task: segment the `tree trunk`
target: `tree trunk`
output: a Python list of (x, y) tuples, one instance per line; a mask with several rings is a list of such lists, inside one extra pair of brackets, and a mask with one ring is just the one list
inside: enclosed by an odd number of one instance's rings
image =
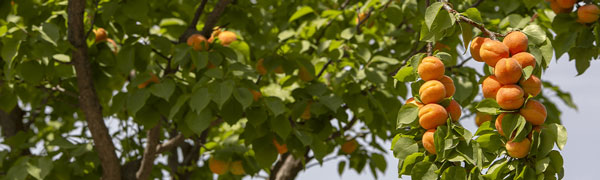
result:
[(296, 158), (292, 155), (286, 155), (288, 156), (284, 156), (279, 160), (283, 162), (280, 165), (279, 161), (269, 179), (272, 180), (294, 180), (297, 176), (300, 171), (304, 169), (302, 159)]

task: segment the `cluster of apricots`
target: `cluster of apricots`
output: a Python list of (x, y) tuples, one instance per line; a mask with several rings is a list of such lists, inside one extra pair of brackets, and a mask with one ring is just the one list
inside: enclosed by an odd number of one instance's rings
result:
[(415, 104), (419, 109), (418, 114), (420, 126), (427, 130), (424, 134), (422, 138), (423, 145), (428, 152), (432, 154), (436, 154), (434, 143), (434, 133), (437, 127), (445, 124), (448, 118), (452, 118), (452, 121), (457, 122), (461, 115), (461, 108), (457, 101), (452, 99), (444, 106), (440, 104), (444, 99), (451, 98), (455, 92), (455, 88), (453, 80), (449, 77), (445, 75), (445, 67), (443, 63), (439, 58), (433, 56), (429, 56), (422, 59), (417, 71), (421, 79), (425, 81), (420, 87), (419, 92), (420, 101), (414, 98), (407, 99), (406, 104)]
[(224, 46), (228, 46), (233, 42), (237, 40), (237, 37), (235, 33), (230, 31), (222, 31), (219, 29), (215, 29), (209, 39), (200, 34), (193, 34), (187, 39), (187, 43), (190, 47), (191, 45), (195, 51), (206, 51), (209, 49), (209, 45), (213, 43), (216, 40), (213, 38), (217, 37), (220, 42), (220, 44)]
[(234, 175), (244, 175), (245, 173), (241, 160), (239, 160), (231, 162), (217, 159), (213, 157), (212, 156), (209, 160), (208, 165), (209, 163), (209, 169), (215, 174), (222, 175), (227, 173), (230, 172)]
[[(506, 36), (502, 42), (488, 38), (476, 37), (471, 43), (470, 50), (473, 58), (477, 61), (484, 62), (489, 66), (494, 68), (494, 74), (487, 77), (482, 83), (483, 97), (494, 99), (503, 110), (513, 111), (509, 113), (518, 113), (525, 118), (526, 121), (534, 126), (534, 129), (539, 129), (546, 119), (547, 113), (544, 105), (538, 101), (527, 98), (537, 96), (541, 91), (542, 87), (542, 83), (540, 79), (533, 74), (527, 79), (522, 77), (522, 69), (529, 66), (535, 69), (536, 61), (534, 56), (527, 52), (528, 44), (528, 39), (526, 35), (518, 31), (513, 31)], [(508, 137), (510, 139), (506, 145), (507, 152), (511, 157), (518, 158), (522, 158), (528, 155), (530, 144), (530, 139), (525, 139), (520, 142), (512, 142), (513, 137)], [(507, 113), (505, 112), (497, 116), (495, 123), (496, 128), (501, 135), (506, 136), (501, 128), (503, 118)], [(483, 113), (477, 113), (476, 123), (479, 127), (483, 122), (492, 120), (491, 116)]]
[[(599, 19), (600, 15), (600, 10), (598, 6), (594, 4), (587, 4), (577, 8), (577, 22), (584, 24), (596, 22)], [(553, 11), (557, 14), (562, 13), (571, 13), (575, 4), (580, 0), (547, 0), (545, 1), (550, 2), (550, 6)]]

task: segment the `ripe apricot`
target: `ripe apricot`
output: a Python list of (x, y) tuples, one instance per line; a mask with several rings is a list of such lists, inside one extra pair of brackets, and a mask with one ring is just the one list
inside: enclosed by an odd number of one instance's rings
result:
[(492, 76), (488, 76), (482, 83), (482, 89), (483, 95), (485, 98), (489, 98), (496, 99), (496, 96), (498, 91), (502, 86), (502, 85), (494, 75), (490, 75)]
[(311, 107), (312, 101), (308, 101), (307, 104), (307, 105), (301, 116), (301, 119), (307, 120), (311, 118)]
[(478, 112), (476, 113), (475, 122), (478, 127), (485, 122), (490, 121), (491, 121), (492, 117), (491, 115), (484, 113), (480, 112)]
[(448, 117), (448, 113), (444, 107), (438, 104), (428, 104), (419, 109), (418, 115), (419, 119), (419, 124), (425, 129), (431, 129), (435, 128), (440, 125), (445, 124)]
[(303, 81), (307, 82), (311, 81), (314, 77), (313, 76), (315, 75), (311, 75), (306, 68), (305, 68), (301, 66), (299, 69), (299, 78)]
[(278, 143), (276, 139), (273, 139), (273, 143), (277, 150), (279, 154), (283, 154), (287, 152), (288, 150), (287, 145), (285, 144), (282, 145)]
[(209, 169), (214, 173), (220, 175), (227, 173), (229, 170), (229, 162), (224, 161), (215, 159), (216, 158), (210, 158), (209, 161)]
[(494, 70), (494, 71), (498, 81), (504, 85), (513, 84), (517, 83), (521, 77), (522, 75), (522, 70), (521, 66), (518, 61), (512, 58), (504, 58), (497, 62), (495, 69)]
[(489, 66), (494, 67), (499, 60), (503, 58), (508, 58), (510, 53), (508, 47), (501, 42), (496, 40), (490, 40), (486, 41), (481, 45), (480, 52), (481, 59)]
[(444, 75), (445, 69), (443, 62), (438, 58), (433, 56), (429, 56), (422, 59), (422, 60), (418, 67), (418, 73), (421, 78), (425, 81), (434, 80), (440, 79)]
[(446, 92), (446, 96), (444, 97), (450, 97), (454, 95), (455, 93), (455, 86), (453, 80), (449, 77), (445, 75), (443, 77), (438, 80), (444, 85)]
[(424, 148), (430, 153), (432, 154), (436, 154), (434, 138), (434, 134), (436, 130), (437, 129), (428, 129), (423, 135), (422, 140)]
[(471, 56), (472, 56), (474, 60), (481, 62), (483, 62), (483, 61), (480, 55), (480, 49), (482, 45), (485, 41), (491, 40), (492, 39), (481, 37), (475, 37), (471, 42), (470, 48)]
[(600, 11), (600, 10), (597, 5), (593, 4), (589, 4), (579, 7), (577, 10), (577, 18), (578, 16), (577, 22), (582, 23), (591, 23), (595, 22), (599, 19)]
[(424, 104), (436, 103), (440, 101), (445, 97), (446, 97), (446, 91), (444, 85), (440, 81), (434, 80), (429, 80), (431, 81), (427, 81), (419, 88), (419, 93), (421, 100)]
[(236, 34), (234, 32), (228, 31), (223, 31), (218, 34), (218, 37), (221, 43), (221, 45), (226, 46), (227, 46), (233, 42), (233, 41), (237, 40)]
[(512, 58), (518, 61), (522, 68), (524, 68), (528, 66), (533, 66), (531, 67), (535, 68), (536, 62), (536, 60), (534, 56), (527, 52), (521, 52), (516, 54), (515, 54), (510, 58)]
[(203, 51), (208, 50), (209, 46), (209, 43), (207, 39), (203, 36), (199, 34), (194, 34), (187, 38), (187, 43), (190, 47), (191, 45), (195, 51)]
[(358, 145), (357, 141), (354, 139), (352, 139), (352, 140), (344, 142), (341, 147), (341, 151), (346, 154), (351, 154), (357, 149)]
[(558, 5), (559, 4), (555, 2), (551, 2), (550, 5), (551, 9), (556, 13), (554, 14), (565, 13), (570, 13), (572, 11), (572, 7), (568, 8), (562, 8)]
[(413, 98), (415, 97), (410, 97), (412, 98), (407, 99), (405, 103), (406, 104), (411, 104), (411, 103), (415, 105), (419, 108), (420, 108), (424, 105), (422, 103), (418, 102)]
[(450, 101), (449, 105), (445, 108), (447, 112), (450, 116), (453, 121), (456, 122), (460, 119), (461, 115), (461, 108), (458, 102), (453, 99), (453, 100)]
[(242, 161), (235, 161), (231, 163), (231, 165), (230, 170), (232, 174), (237, 175), (241, 175), (245, 174), (245, 171), (242, 164)]
[(572, 8), (577, 1), (578, 0), (556, 0), (557, 5), (561, 8), (567, 9), (568, 8)]
[(523, 33), (518, 31), (514, 31), (510, 33), (502, 40), (503, 44), (506, 45), (509, 49), (510, 54), (514, 55), (520, 52), (524, 52), (527, 51), (528, 45), (528, 40), (527, 36)]
[(107, 34), (105, 30), (106, 29), (100, 28), (93, 30), (95, 34), (95, 41), (96, 43), (100, 42), (108, 40), (107, 39)]
[(529, 139), (525, 138), (520, 142), (514, 142), (513, 140), (509, 140), (506, 145), (506, 148), (508, 155), (514, 158), (523, 158), (527, 156), (530, 150), (530, 147), (531, 143)]
[(536, 100), (530, 99), (525, 105), (524, 107), (520, 109), (519, 113), (524, 117), (526, 121), (531, 123), (533, 125), (540, 125), (544, 123), (546, 119), (547, 115), (547, 112), (545, 106)]
[(541, 91), (542, 87), (542, 83), (540, 79), (534, 75), (531, 75), (529, 79), (525, 80), (521, 79), (519, 84), (522, 88), (524, 91), (526, 96), (529, 95), (533, 96), (534, 97), (538, 95)]
[(142, 89), (146, 87), (151, 83), (158, 83), (160, 82), (158, 77), (154, 74), (152, 72), (151, 77), (151, 78), (140, 84), (138, 86), (139, 89)]
[(251, 89), (250, 88), (250, 92), (251, 92), (253, 96), (253, 100), (256, 102), (257, 101), (261, 98), (262, 95), (261, 92)]
[[(357, 24), (365, 20), (367, 15), (366, 13), (362, 12), (358, 14), (357, 15), (357, 19), (356, 17), (355, 21)], [(364, 22), (363, 23), (364, 25)]]
[(496, 98), (497, 102), (502, 109), (507, 110), (513, 110), (518, 109), (523, 105), (524, 101), (524, 92), (522, 88), (516, 85), (503, 85), (498, 91)]
[(263, 64), (264, 60), (262, 57), (261, 59), (259, 59), (255, 66), (256, 66), (256, 69), (259, 74), (264, 75), (268, 72), (267, 71)]

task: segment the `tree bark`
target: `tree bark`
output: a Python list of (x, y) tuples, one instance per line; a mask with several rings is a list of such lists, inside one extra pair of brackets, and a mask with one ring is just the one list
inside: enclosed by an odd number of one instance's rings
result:
[(21, 109), (20, 107), (16, 106), (10, 112), (6, 112), (2, 110), (0, 110), (0, 124), (2, 132), (3, 137), (5, 138), (9, 138), (15, 135), (20, 131), (24, 131), (23, 122), (23, 115), (25, 114)]
[(215, 25), (216, 25), (219, 19), (219, 18), (224, 11), (226, 6), (232, 1), (230, 0), (220, 0), (216, 5), (213, 10), (209, 15), (206, 20), (202, 31), (201, 32), (202, 35), (208, 38), (211, 34)]
[(138, 180), (145, 180), (149, 178), (150, 176), (151, 171), (153, 167), (155, 158), (156, 158), (156, 154), (157, 146), (159, 142), (160, 128), (160, 122), (156, 126), (149, 130), (147, 134), (147, 145), (144, 151), (143, 159), (142, 159), (140, 169), (136, 172), (136, 176)]
[(76, 71), (77, 81), (79, 92), (79, 101), (80, 107), (84, 114), (95, 145), (96, 150), (100, 159), (103, 172), (102, 178), (106, 180), (116, 180), (121, 178), (121, 173), (120, 164), (115, 152), (115, 148), (103, 119), (101, 106), (94, 88), (90, 65), (87, 54), (87, 46), (85, 36), (83, 19), (84, 21), (85, 0), (69, 0), (67, 12), (68, 14), (68, 40), (74, 47), (72, 54), (73, 65)]
[(283, 163), (282, 163), (280, 167), (278, 167), (277, 171), (272, 172), (272, 173), (269, 179), (272, 180), (294, 180), (302, 169), (304, 169), (303, 163), (301, 158), (296, 158), (292, 155), (287, 155), (286, 157), (282, 156)]

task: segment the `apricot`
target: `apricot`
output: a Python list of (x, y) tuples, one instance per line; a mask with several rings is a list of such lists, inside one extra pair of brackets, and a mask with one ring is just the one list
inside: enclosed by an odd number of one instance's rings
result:
[(95, 34), (95, 41), (96, 43), (100, 42), (105, 41), (108, 39), (107, 36), (106, 30), (102, 28), (98, 28), (98, 29), (93, 30)]
[(589, 4), (579, 7), (577, 10), (577, 22), (582, 23), (591, 23), (595, 22), (599, 19), (600, 11), (600, 10), (597, 5), (593, 4)]
[(506, 148), (508, 155), (514, 158), (523, 158), (527, 156), (530, 150), (530, 147), (531, 143), (529, 139), (525, 138), (520, 142), (514, 142), (513, 140), (509, 140), (506, 145)]
[(431, 56), (429, 56), (424, 58), (418, 66), (418, 73), (419, 75), (424, 81), (435, 80), (442, 78), (445, 72), (445, 68), (443, 63), (439, 58)]
[(138, 86), (139, 89), (142, 89), (146, 87), (151, 83), (158, 83), (160, 82), (158, 77), (154, 74), (152, 72), (151, 77), (151, 78), (140, 84)]
[(436, 130), (434, 129), (429, 129), (423, 134), (422, 141), (424, 148), (430, 153), (435, 155), (436, 154), (434, 138), (434, 134)]
[(524, 101), (524, 92), (522, 88), (517, 85), (506, 85), (501, 87), (498, 91), (496, 98), (497, 102), (502, 109), (507, 110), (513, 110), (518, 109), (523, 105)]
[(230, 170), (232, 174), (237, 175), (241, 175), (245, 174), (245, 171), (242, 164), (242, 161), (235, 161), (231, 163)]
[(199, 34), (194, 34), (187, 38), (187, 43), (190, 47), (191, 45), (195, 51), (203, 51), (208, 50), (209, 46), (209, 43), (207, 39), (203, 36)]
[(358, 144), (356, 140), (354, 139), (352, 139), (352, 140), (344, 142), (341, 147), (341, 151), (346, 154), (351, 154), (358, 148)]
[(508, 47), (501, 42), (496, 40), (489, 40), (487, 41), (486, 41), (481, 45), (480, 52), (479, 51), (482, 60), (489, 66), (494, 67), (499, 60), (503, 58), (508, 58), (510, 53)]
[(444, 85), (439, 81), (435, 80), (431, 80), (426, 82), (420, 87), (419, 92), (420, 97), (422, 102), (425, 104), (436, 103), (440, 101), (445, 97), (446, 97), (446, 91)]
[(446, 96), (444, 97), (450, 97), (454, 95), (455, 93), (455, 86), (453, 80), (449, 77), (445, 75), (443, 77), (438, 80), (439, 81), (444, 85), (446, 92)]
[(521, 66), (518, 61), (512, 58), (504, 58), (497, 62), (495, 69), (494, 70), (494, 71), (498, 81), (504, 85), (512, 84), (516, 84), (520, 79), (522, 75), (522, 70)]
[(250, 88), (250, 92), (251, 92), (253, 96), (253, 100), (256, 102), (257, 101), (261, 98), (262, 95), (261, 92), (251, 89)]
[(281, 144), (278, 143), (276, 139), (273, 139), (273, 143), (277, 150), (279, 154), (283, 154), (289, 151), (288, 150), (288, 149), (286, 144), (281, 145)]
[(483, 95), (485, 98), (489, 98), (496, 99), (496, 96), (498, 91), (502, 86), (502, 85), (494, 75), (490, 75), (492, 76), (488, 76), (482, 83), (482, 89)]
[(556, 13), (554, 14), (565, 13), (570, 13), (572, 11), (572, 7), (568, 8), (562, 8), (558, 5), (559, 4), (555, 2), (551, 2), (550, 5), (551, 9)]
[(306, 68), (302, 67), (300, 67), (299, 70), (299, 78), (303, 81), (307, 82), (311, 81), (314, 77), (313, 76), (315, 75), (311, 75)]
[(542, 83), (540, 79), (534, 75), (531, 75), (529, 79), (525, 80), (522, 79), (519, 84), (521, 86), (524, 91), (526, 96), (529, 95), (533, 96), (534, 97), (538, 95), (541, 91), (542, 87)]
[(478, 112), (476, 113), (475, 122), (478, 127), (485, 122), (490, 121), (491, 121), (492, 117), (491, 115), (484, 113), (480, 112)]
[(461, 115), (461, 108), (458, 102), (453, 99), (453, 100), (450, 101), (449, 105), (445, 108), (447, 112), (450, 116), (453, 121), (456, 122), (460, 119)]
[(567, 9), (568, 8), (572, 8), (577, 1), (578, 0), (557, 0), (554, 2), (558, 4), (557, 5), (561, 8)]
[(500, 135), (505, 136), (505, 135), (502, 129), (502, 123), (504, 116), (508, 113), (501, 113), (501, 114), (497, 116), (495, 123), (496, 130), (497, 130)]
[(210, 158), (209, 161), (209, 169), (215, 174), (221, 175), (227, 173), (229, 170), (229, 162), (224, 161), (215, 159), (216, 158)]
[(255, 66), (256, 66), (256, 68), (257, 72), (261, 75), (265, 75), (267, 72), (267, 71), (263, 64), (264, 60), (262, 57), (261, 59), (259, 59)]
[(503, 44), (506, 45), (509, 49), (510, 54), (514, 55), (520, 52), (524, 52), (527, 51), (528, 45), (528, 40), (527, 36), (523, 33), (518, 31), (514, 31), (510, 33), (502, 40)]
[(448, 113), (444, 107), (438, 104), (428, 104), (419, 109), (418, 115), (419, 119), (419, 124), (425, 129), (432, 129), (437, 127), (437, 126), (445, 124), (448, 117)]
[(525, 104), (525, 106), (524, 107), (520, 109), (519, 113), (525, 118), (525, 120), (533, 125), (540, 125), (544, 123), (546, 119), (547, 115), (547, 112), (545, 106), (541, 103), (535, 100), (531, 99)]
[(424, 105), (422, 103), (418, 102), (413, 98), (415, 97), (410, 97), (412, 98), (407, 99), (405, 103), (406, 104), (413, 104), (417, 106), (419, 108), (420, 108)]
[(515, 54), (510, 58), (512, 58), (518, 61), (522, 68), (524, 68), (528, 66), (532, 66), (534, 69), (536, 65), (536, 60), (534, 56), (527, 52), (521, 52), (516, 54)]
[(218, 37), (220, 41), (221, 45), (226, 46), (227, 46), (233, 42), (233, 41), (237, 40), (236, 34), (234, 32), (228, 31), (223, 31), (218, 34)]
[(358, 24), (365, 20), (367, 16), (367, 14), (363, 12), (362, 12), (358, 14), (357, 13), (357, 18), (355, 20), (356, 23)]
[(483, 62), (483, 61), (480, 55), (480, 49), (482, 45), (485, 41), (491, 40), (492, 39), (481, 37), (475, 37), (471, 42), (470, 48), (471, 56), (472, 56), (474, 60), (481, 62)]
[(311, 118), (311, 107), (312, 101), (308, 101), (304, 111), (303, 112), (301, 116), (301, 119), (307, 120)]

